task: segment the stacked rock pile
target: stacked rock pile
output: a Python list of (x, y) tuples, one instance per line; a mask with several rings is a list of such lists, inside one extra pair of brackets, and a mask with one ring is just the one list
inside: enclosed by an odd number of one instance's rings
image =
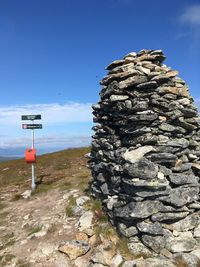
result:
[(147, 253), (168, 254), (179, 252), (187, 252), (197, 249), (200, 236), (200, 204), (199, 200), (200, 154), (200, 127), (197, 109), (193, 103), (193, 98), (189, 95), (188, 88), (184, 81), (177, 76), (178, 72), (173, 70), (162, 63), (165, 57), (161, 50), (142, 50), (138, 53), (130, 53), (121, 60), (114, 61), (107, 67), (108, 75), (101, 80), (102, 89), (100, 93), (100, 101), (93, 107), (94, 121), (96, 125), (92, 128), (95, 132), (93, 138), (90, 164), (93, 178), (92, 191), (94, 195), (101, 198), (111, 221), (122, 235), (129, 238), (129, 248), (134, 254)]

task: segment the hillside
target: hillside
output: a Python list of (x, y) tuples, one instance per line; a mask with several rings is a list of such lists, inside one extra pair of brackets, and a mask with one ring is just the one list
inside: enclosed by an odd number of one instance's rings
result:
[(4, 157), (0, 156), (0, 162), (4, 162), (16, 159), (18, 158), (12, 157)]
[[(78, 149), (68, 149), (63, 151), (52, 153), (47, 154), (37, 157), (36, 172), (38, 186), (37, 190), (41, 190), (45, 188), (47, 190), (58, 185), (57, 181), (60, 181), (59, 185), (67, 183), (67, 184), (74, 183), (74, 179), (78, 182), (77, 178), (81, 177), (86, 179), (80, 182), (86, 183), (88, 178), (89, 170), (85, 167), (87, 160), (84, 155), (89, 152), (89, 148), (80, 148)], [(12, 160), (0, 163), (0, 190), (4, 189), (9, 186), (15, 186), (16, 190), (28, 189), (30, 184), (31, 170), (31, 165), (27, 164), (24, 159), (19, 159), (15, 160)], [(72, 177), (77, 177), (75, 179)]]
[[(128, 255), (126, 243), (120, 242), (115, 231), (108, 222), (107, 217), (102, 210), (100, 202), (91, 198), (89, 192), (90, 176), (90, 172), (87, 166), (87, 160), (84, 155), (90, 151), (90, 148), (80, 148), (78, 149), (70, 149), (54, 153), (39, 156), (37, 160), (37, 187), (34, 193), (31, 197), (26, 198), (26, 194), (30, 188), (31, 182), (31, 166), (26, 164), (23, 159), (9, 161), (0, 163), (0, 266), (13, 266), (26, 267), (30, 266), (45, 267), (78, 267), (95, 266), (96, 262), (101, 266), (100, 262), (105, 262), (110, 266), (118, 267), (122, 263), (123, 259), (116, 247), (117, 243), (121, 248), (121, 254)], [(109, 265), (114, 261), (116, 265)]]
[(29, 197), (27, 193), (30, 188), (31, 182), (31, 168), (22, 159), (5, 162), (0, 163), (0, 267), (7, 267), (111, 267), (149, 267), (153, 266), (157, 267), (166, 266), (171, 267), (180, 266), (191, 266), (189, 265), (181, 265), (186, 261), (180, 258), (178, 262), (172, 262), (165, 258), (150, 258), (155, 255), (145, 255), (145, 249), (138, 247), (138, 255), (131, 255), (128, 249), (126, 239), (118, 236), (113, 226), (109, 223), (106, 215), (103, 211), (99, 201), (90, 197), (90, 189), (91, 175), (87, 165), (87, 161), (85, 154), (89, 152), (91, 148), (81, 148), (77, 149), (70, 149), (54, 153), (44, 155), (38, 157), (37, 170), (37, 188), (34, 193)]

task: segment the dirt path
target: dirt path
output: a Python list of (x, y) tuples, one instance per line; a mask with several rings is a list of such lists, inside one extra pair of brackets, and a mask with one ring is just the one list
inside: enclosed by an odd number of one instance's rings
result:
[(82, 194), (77, 190), (64, 190), (54, 189), (44, 193), (34, 195), (27, 199), (20, 199), (16, 201), (11, 201), (12, 196), (12, 192), (1, 193), (0, 224), (0, 266), (19, 266), (24, 267), (29, 266), (62, 267), (72, 266), (66, 256), (58, 251), (58, 246), (61, 241), (69, 240), (74, 238), (76, 229), (77, 218), (73, 218), (67, 217), (66, 212), (67, 203), (71, 197), (78, 197)]

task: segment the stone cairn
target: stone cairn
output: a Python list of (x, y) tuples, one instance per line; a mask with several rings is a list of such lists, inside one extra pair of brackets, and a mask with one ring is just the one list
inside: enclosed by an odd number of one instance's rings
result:
[(188, 88), (184, 81), (178, 77), (178, 71), (173, 70), (162, 63), (165, 57), (161, 50), (142, 50), (138, 53), (130, 53), (121, 60), (114, 61), (107, 67), (108, 75), (102, 79), (101, 83), (100, 101), (93, 108), (95, 126), (90, 159), (90, 166), (93, 178), (92, 187), (93, 196), (100, 198), (112, 223), (121, 235), (127, 237), (130, 251), (136, 255), (150, 255), (159, 254), (168, 256), (178, 252), (190, 252), (200, 248), (200, 204), (199, 200), (200, 154), (200, 127), (197, 108), (193, 104), (193, 98), (189, 95)]

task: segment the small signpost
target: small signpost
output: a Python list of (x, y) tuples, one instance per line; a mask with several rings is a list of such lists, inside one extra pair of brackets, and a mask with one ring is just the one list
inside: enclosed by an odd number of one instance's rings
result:
[(22, 124), (22, 128), (25, 129), (42, 129), (42, 124)]
[(32, 131), (32, 148), (30, 149), (26, 149), (26, 162), (32, 164), (32, 191), (34, 191), (36, 186), (35, 181), (35, 171), (36, 155), (36, 151), (34, 147), (35, 140), (34, 131), (36, 129), (42, 129), (42, 124), (36, 124), (35, 125), (34, 120), (41, 120), (41, 115), (22, 115), (21, 118), (23, 120), (29, 120), (33, 123), (29, 124), (22, 124), (22, 129), (31, 129)]
[(41, 115), (22, 115), (21, 119), (24, 120), (41, 120)]

